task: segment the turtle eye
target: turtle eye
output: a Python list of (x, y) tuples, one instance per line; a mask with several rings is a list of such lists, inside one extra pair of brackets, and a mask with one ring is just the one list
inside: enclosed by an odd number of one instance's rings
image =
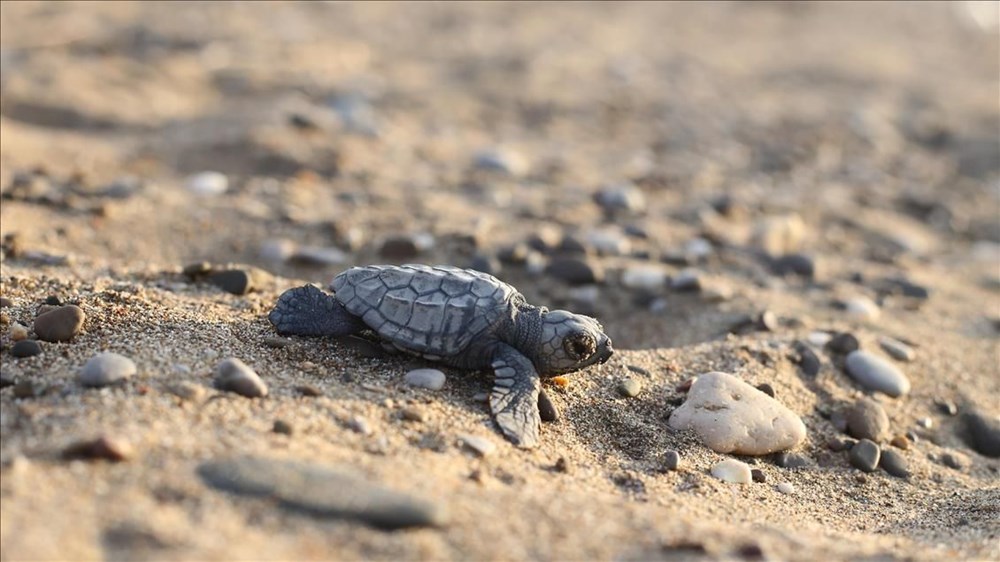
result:
[(564, 344), (565, 350), (570, 357), (575, 360), (583, 359), (593, 354), (595, 350), (595, 343), (593, 338), (585, 334), (581, 334), (566, 340)]

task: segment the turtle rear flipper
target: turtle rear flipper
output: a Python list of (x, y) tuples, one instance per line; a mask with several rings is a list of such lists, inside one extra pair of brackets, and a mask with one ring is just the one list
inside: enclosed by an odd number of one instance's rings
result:
[(311, 285), (307, 285), (286, 291), (279, 298), (274, 309), (268, 314), (268, 319), (279, 334), (286, 335), (319, 336), (345, 336), (357, 333), (367, 328), (361, 319), (349, 313), (335, 297)]
[(540, 388), (540, 380), (530, 360), (512, 347), (502, 344), (492, 365), (495, 373), (494, 387), (490, 399), (490, 405), (496, 422), (506, 437), (516, 445), (523, 448), (531, 448), (537, 446), (539, 440), (540, 418), (538, 403)]

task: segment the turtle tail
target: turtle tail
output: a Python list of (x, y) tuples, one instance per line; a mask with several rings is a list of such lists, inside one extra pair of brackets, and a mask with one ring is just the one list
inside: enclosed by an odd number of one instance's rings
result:
[(366, 326), (359, 317), (352, 315), (334, 296), (324, 292), (313, 285), (305, 285), (284, 292), (279, 298), (274, 309), (268, 314), (268, 319), (279, 334), (286, 335), (319, 336), (346, 336), (365, 330)]

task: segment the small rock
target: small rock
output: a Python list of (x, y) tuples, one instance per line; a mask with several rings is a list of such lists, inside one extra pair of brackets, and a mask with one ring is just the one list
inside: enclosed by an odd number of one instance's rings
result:
[(186, 381), (181, 381), (167, 385), (167, 390), (179, 398), (186, 401), (193, 402), (199, 402), (206, 396), (207, 389), (202, 385)]
[(863, 296), (858, 296), (847, 300), (843, 304), (847, 313), (855, 317), (868, 321), (875, 321), (880, 317), (881, 311), (878, 305), (873, 301), (867, 297)]
[(261, 245), (258, 254), (262, 260), (277, 263), (281, 263), (286, 261), (296, 252), (296, 243), (287, 239), (273, 239), (265, 240)]
[(777, 490), (781, 493), (788, 495), (794, 494), (795, 490), (795, 486), (788, 482), (780, 482), (777, 486)]
[(801, 419), (778, 401), (737, 378), (722, 372), (712, 372), (700, 376), (692, 386), (684, 403), (671, 414), (668, 425), (677, 430), (693, 429), (706, 445), (717, 452), (751, 455), (762, 455), (784, 450), (795, 446), (805, 438), (806, 430)]
[(12, 301), (9, 298), (5, 297), (0, 297), (0, 308), (3, 308), (12, 307), (13, 305)]
[(502, 270), (502, 265), (500, 260), (496, 256), (482, 254), (478, 254), (469, 262), (469, 268), (484, 273), (495, 276), (500, 274)]
[(776, 259), (772, 261), (771, 266), (772, 270), (776, 275), (783, 276), (793, 275), (803, 277), (807, 279), (813, 279), (816, 272), (816, 266), (815, 261), (812, 257), (802, 254), (789, 254)]
[(406, 407), (401, 412), (401, 416), (403, 420), (407, 421), (420, 423), (425, 421), (425, 416), (424, 411), (420, 409), (415, 407)]
[(795, 253), (800, 249), (806, 233), (806, 224), (798, 214), (790, 214), (783, 216), (768, 217), (762, 220), (756, 225), (752, 238), (752, 243), (770, 257), (777, 257)]
[(901, 435), (896, 435), (890, 442), (891, 445), (899, 449), (904, 450), (908, 450), (910, 447), (910, 442), (905, 436)]
[(277, 336), (269, 336), (264, 339), (263, 342), (267, 347), (275, 348), (279, 349), (288, 347), (294, 343), (291, 339)]
[(822, 347), (829, 343), (833, 337), (830, 333), (822, 331), (813, 331), (808, 334), (807, 339), (808, 343), (818, 347)]
[(604, 282), (604, 271), (600, 264), (591, 260), (566, 257), (559, 257), (552, 260), (546, 268), (546, 273), (553, 277), (571, 285), (584, 285)]
[(223, 194), (227, 191), (229, 183), (226, 175), (218, 172), (210, 171), (205, 171), (188, 177), (185, 183), (187, 189), (193, 193), (200, 196), (215, 196)]
[(813, 377), (817, 376), (821, 367), (821, 363), (819, 358), (813, 350), (804, 342), (800, 341), (795, 341), (794, 348), (796, 352), (795, 361), (806, 376)]
[(852, 466), (866, 472), (873, 472), (878, 466), (881, 454), (880, 449), (877, 444), (867, 439), (862, 439), (850, 449), (849, 460)]
[(965, 470), (970, 464), (968, 457), (961, 453), (955, 452), (945, 452), (941, 457), (941, 462), (950, 468), (961, 471)]
[(15, 385), (16, 380), (13, 375), (7, 372), (0, 371), (0, 389)]
[(395, 261), (400, 261), (411, 260), (419, 255), (420, 249), (413, 237), (407, 236), (393, 236), (384, 240), (379, 250), (379, 255), (384, 258)]
[(213, 266), (208, 262), (196, 262), (185, 265), (182, 269), (182, 274), (187, 277), (193, 279), (199, 278), (211, 273)]
[(92, 387), (102, 387), (120, 383), (128, 379), (137, 372), (136, 364), (129, 358), (113, 352), (102, 352), (89, 359), (79, 372), (78, 379), (83, 386)]
[(958, 409), (957, 405), (953, 402), (946, 400), (938, 400), (934, 403), (942, 413), (949, 416), (954, 416), (958, 414)]
[(411, 386), (433, 390), (440, 390), (444, 385), (446, 381), (446, 376), (442, 371), (430, 368), (423, 368), (409, 371), (404, 378), (404, 382)]
[(860, 439), (868, 439), (878, 443), (887, 437), (890, 429), (890, 422), (887, 414), (880, 404), (868, 398), (864, 398), (855, 402), (846, 412), (847, 426), (847, 432), (854, 437)]
[(777, 315), (772, 311), (766, 310), (761, 312), (756, 321), (758, 328), (763, 331), (775, 332), (780, 328)]
[(890, 356), (899, 361), (910, 362), (915, 358), (915, 352), (913, 348), (900, 341), (886, 337), (882, 337), (879, 341), (881, 347)]
[(909, 478), (911, 474), (908, 467), (908, 462), (902, 454), (892, 449), (882, 449), (879, 464), (886, 472), (893, 476), (900, 478)]
[(870, 390), (882, 392), (891, 397), (899, 397), (908, 393), (910, 389), (910, 380), (893, 364), (885, 359), (863, 350), (858, 350), (849, 353), (846, 359), (846, 367), (848, 374), (863, 386)]
[(86, 316), (82, 309), (74, 305), (65, 305), (36, 317), (34, 321), (34, 331), (38, 338), (47, 342), (65, 342), (71, 340), (82, 329)]
[(560, 245), (560, 251), (565, 254), (574, 254), (579, 255), (586, 254), (588, 247), (593, 248), (601, 256), (617, 256), (626, 255), (631, 252), (631, 242), (619, 228), (601, 228), (586, 232), (586, 244), (578, 242), (574, 247), (570, 242), (574, 239), (566, 236)]
[(346, 262), (348, 258), (347, 254), (338, 248), (330, 247), (320, 247), (306, 246), (298, 249), (289, 259), (290, 262), (300, 265), (323, 267), (323, 266), (338, 265)]
[(665, 270), (655, 265), (634, 265), (625, 269), (622, 274), (622, 285), (630, 289), (654, 290), (661, 289), (666, 286), (667, 275)]
[[(558, 421), (559, 417), (558, 410), (553, 403), (545, 391), (541, 390), (539, 394), (538, 403), (540, 418), (543, 422), (553, 422)], [(489, 400), (489, 396), (487, 393), (483, 401), (485, 402)]]
[(621, 396), (629, 398), (637, 396), (642, 391), (642, 385), (641, 381), (635, 378), (628, 378), (621, 382), (618, 387), (618, 391)]
[(318, 397), (324, 395), (323, 391), (315, 386), (306, 384), (307, 385), (299, 385), (295, 387), (296, 391), (303, 396), (312, 397)]
[(748, 484), (752, 482), (752, 475), (750, 467), (745, 463), (732, 459), (725, 459), (712, 466), (711, 471), (712, 476), (718, 479), (726, 482), (742, 484)]
[(840, 452), (847, 449), (849, 445), (843, 440), (836, 437), (832, 437), (827, 440), (827, 448), (835, 452)]
[(289, 436), (293, 434), (293, 428), (291, 424), (284, 420), (278, 419), (273, 422), (272, 432), (280, 434), (289, 435)]
[(24, 340), (18, 341), (11, 347), (10, 352), (11, 356), (17, 358), (25, 358), (35, 356), (42, 353), (42, 348), (37, 341), (25, 339)]
[(976, 451), (985, 456), (995, 458), (1000, 457), (1000, 420), (979, 412), (973, 411), (962, 415), (966, 431), (966, 441)]
[(568, 473), (571, 471), (569, 461), (564, 457), (559, 457), (555, 463), (554, 470), (561, 473)]
[(45, 393), (48, 387), (44, 382), (31, 380), (25, 379), (14, 384), (13, 393), (14, 397), (19, 399), (28, 398), (32, 398), (40, 396)]
[(842, 354), (847, 354), (857, 350), (860, 348), (859, 340), (852, 334), (844, 332), (845, 333), (838, 333), (829, 340), (826, 345), (826, 349), (833, 353)]
[(701, 274), (698, 270), (690, 269), (685, 269), (670, 279), (670, 288), (676, 292), (694, 292), (701, 290)]
[(933, 426), (933, 420), (928, 417), (924, 417), (917, 420), (917, 425), (925, 429), (931, 429)]
[(208, 282), (220, 288), (229, 293), (236, 295), (245, 295), (253, 289), (253, 279), (250, 272), (240, 269), (231, 269), (211, 273), (208, 278)]
[(133, 456), (132, 447), (125, 441), (110, 436), (103, 436), (93, 440), (81, 441), (69, 445), (62, 453), (64, 459), (84, 459), (93, 460), (102, 459), (117, 462), (125, 461)]
[(623, 183), (604, 187), (593, 195), (594, 202), (600, 206), (606, 214), (627, 213), (640, 213), (645, 211), (647, 205), (645, 196), (642, 190), (633, 184), (629, 183)]
[(475, 453), (479, 457), (485, 457), (491, 454), (496, 450), (496, 446), (494, 442), (486, 438), (467, 434), (459, 435), (460, 440), (465, 447)]
[(217, 365), (215, 371), (215, 386), (221, 390), (235, 393), (245, 397), (252, 398), (265, 397), (268, 393), (268, 389), (265, 383), (253, 369), (237, 358), (227, 358)]
[(676, 450), (669, 450), (664, 453), (662, 464), (666, 471), (678, 471), (681, 465), (681, 456)]
[(256, 497), (275, 502), (283, 508), (315, 517), (355, 520), (386, 530), (443, 525), (447, 520), (446, 512), (442, 507), (349, 475), (318, 465), (256, 457), (239, 457), (230, 459), (208, 461), (198, 466), (198, 474), (207, 485), (227, 492)]
[(757, 389), (766, 394), (772, 398), (776, 397), (775, 396), (775, 392), (773, 388), (769, 383), (763, 383), (756, 386)]
[(764, 471), (756, 468), (751, 470), (751, 478), (753, 482), (760, 483), (765, 483), (767, 479), (766, 473), (762, 472)]
[(694, 238), (685, 244), (683, 252), (687, 262), (692, 264), (705, 262), (711, 255), (713, 251), (713, 246), (711, 242), (704, 238)]
[(779, 467), (792, 469), (808, 467), (813, 465), (812, 459), (804, 455), (794, 453), (782, 452), (777, 455), (776, 459), (776, 463)]
[(492, 149), (485, 149), (476, 153), (473, 160), (475, 168), (490, 172), (496, 172), (511, 176), (520, 176), (527, 172), (528, 168), (528, 164), (525, 158), (519, 153), (509, 148), (494, 148)]

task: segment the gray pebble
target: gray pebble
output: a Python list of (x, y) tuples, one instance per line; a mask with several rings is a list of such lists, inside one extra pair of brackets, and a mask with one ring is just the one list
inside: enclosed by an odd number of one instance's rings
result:
[(893, 476), (900, 478), (909, 478), (911, 474), (908, 467), (908, 462), (902, 454), (892, 449), (887, 448), (882, 450), (879, 464), (886, 472)]
[(206, 462), (198, 466), (198, 474), (208, 486), (237, 494), (257, 497), (276, 502), (282, 508), (320, 518), (331, 518), (357, 520), (385, 530), (443, 525), (447, 519), (444, 510), (439, 506), (338, 471), (317, 465), (255, 457), (240, 457)]
[(47, 384), (41, 381), (36, 381), (28, 379), (20, 381), (13, 385), (13, 394), (15, 398), (23, 399), (24, 398), (32, 398), (40, 396), (44, 394), (48, 388)]
[(581, 285), (599, 283), (603, 282), (605, 276), (604, 271), (600, 264), (592, 260), (564, 257), (554, 258), (548, 265), (545, 271), (548, 275), (571, 285)]
[(1000, 457), (1000, 420), (994, 417), (989, 417), (984, 413), (973, 411), (962, 415), (966, 431), (966, 440), (973, 449), (985, 456), (995, 458)]
[(9, 386), (13, 386), (16, 382), (16, 380), (12, 374), (4, 371), (0, 371), (0, 389), (5, 388)]
[(844, 332), (845, 333), (838, 333), (829, 340), (826, 345), (826, 349), (833, 353), (844, 354), (850, 353), (859, 349), (860, 344), (857, 338), (852, 334)]
[(102, 387), (120, 383), (134, 375), (137, 370), (135, 363), (129, 358), (113, 352), (102, 352), (89, 359), (79, 372), (78, 379), (81, 384), (88, 387)]
[(672, 450), (667, 450), (663, 456), (663, 466), (666, 471), (674, 471), (679, 470), (681, 463), (681, 457), (678, 451)]
[(807, 343), (800, 341), (796, 341), (794, 347), (796, 354), (794, 358), (799, 367), (806, 376), (813, 377), (817, 376), (821, 367), (820, 359)]
[(888, 437), (890, 429), (890, 421), (885, 411), (879, 403), (866, 397), (857, 401), (846, 411), (847, 427), (847, 432), (854, 437), (860, 439), (867, 439), (878, 442)]
[(235, 393), (245, 397), (252, 398), (265, 397), (268, 393), (268, 388), (264, 382), (253, 369), (237, 358), (227, 358), (217, 365), (215, 371), (215, 386), (221, 390)]
[(670, 287), (673, 291), (680, 292), (695, 292), (701, 290), (701, 273), (693, 269), (686, 269), (671, 278), (670, 283)]
[(239, 269), (233, 269), (214, 272), (208, 276), (208, 282), (220, 288), (229, 293), (236, 295), (245, 295), (253, 289), (253, 282), (252, 275), (247, 271)]
[(38, 342), (34, 340), (29, 340), (24, 340), (18, 341), (11, 347), (10, 352), (11, 356), (17, 358), (25, 358), (35, 356), (42, 353), (42, 348)]
[(82, 309), (74, 305), (66, 305), (42, 314), (35, 318), (33, 328), (39, 339), (48, 342), (63, 342), (71, 340), (82, 329), (86, 316)]
[(850, 449), (849, 460), (851, 465), (865, 472), (873, 472), (879, 464), (881, 453), (879, 446), (875, 443), (866, 439), (862, 439)]
[(275, 348), (279, 349), (289, 347), (293, 343), (291, 339), (277, 336), (269, 336), (264, 339), (263, 342), (267, 347)]
[(353, 431), (362, 435), (371, 435), (374, 431), (369, 421), (365, 418), (361, 416), (354, 416), (347, 422), (347, 426)]
[(490, 455), (496, 450), (496, 446), (494, 442), (486, 438), (478, 436), (464, 434), (459, 436), (460, 441), (462, 442), (463, 446), (470, 450), (480, 457), (485, 457)]
[(527, 162), (521, 154), (509, 148), (495, 148), (482, 150), (476, 153), (474, 157), (474, 165), (477, 169), (490, 172), (495, 172), (511, 176), (519, 176), (525, 173), (528, 168)]
[(330, 247), (310, 247), (299, 248), (288, 260), (292, 263), (300, 265), (323, 267), (322, 266), (336, 265), (344, 263), (348, 258), (347, 254), (338, 248)]
[(856, 350), (847, 355), (845, 364), (849, 375), (866, 388), (870, 390), (882, 392), (892, 397), (899, 397), (908, 393), (910, 389), (910, 382), (903, 372), (888, 360), (863, 350)]
[(437, 369), (427, 368), (410, 370), (404, 377), (404, 382), (411, 386), (433, 390), (440, 390), (444, 385), (446, 381), (446, 377), (444, 373)]
[(292, 435), (294, 431), (292, 425), (288, 422), (282, 419), (278, 419), (273, 422), (272, 432), (287, 435)]
[[(559, 417), (558, 410), (544, 390), (540, 391), (538, 399), (538, 405), (540, 417), (543, 422), (553, 422), (558, 421)], [(484, 401), (488, 401), (489, 396), (487, 395)]]
[(792, 469), (808, 467), (814, 464), (811, 458), (802, 454), (785, 452), (781, 452), (776, 457), (776, 463), (779, 467)]
[(222, 173), (211, 171), (205, 171), (188, 177), (185, 183), (188, 190), (197, 195), (202, 196), (215, 196), (223, 194), (227, 191), (229, 183), (228, 177)]
[(969, 458), (959, 452), (945, 452), (941, 457), (941, 462), (950, 468), (961, 471), (968, 467), (969, 463)]
[(630, 398), (636, 396), (642, 391), (642, 384), (640, 380), (635, 378), (628, 378), (621, 382), (618, 387), (618, 391), (621, 396)]
[(622, 212), (631, 213), (640, 213), (644, 211), (647, 205), (645, 196), (641, 189), (630, 183), (623, 183), (605, 187), (594, 194), (593, 199), (608, 215)]
[(816, 265), (813, 257), (802, 254), (790, 254), (778, 258), (772, 261), (771, 266), (773, 272), (777, 275), (782, 276), (793, 275), (803, 277), (807, 279), (813, 279), (816, 272)]
[(3, 308), (12, 307), (13, 305), (12, 301), (9, 298), (5, 297), (0, 297), (0, 308)]
[(880, 345), (885, 352), (896, 360), (907, 362), (912, 361), (915, 357), (915, 352), (913, 348), (900, 341), (888, 337), (884, 337), (879, 340)]

